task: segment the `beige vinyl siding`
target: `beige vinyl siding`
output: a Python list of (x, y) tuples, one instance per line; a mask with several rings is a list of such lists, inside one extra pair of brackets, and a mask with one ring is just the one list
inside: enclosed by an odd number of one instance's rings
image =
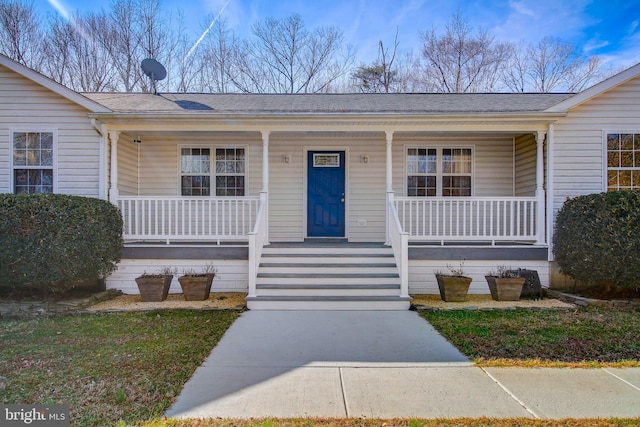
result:
[(554, 187), (553, 204), (554, 212), (558, 210), (568, 197), (600, 192), (604, 190), (603, 163), (603, 132), (640, 131), (640, 78), (635, 78), (572, 109), (565, 118), (560, 119), (554, 126)]
[(118, 182), (119, 194), (123, 196), (134, 196), (138, 195), (138, 152), (139, 146), (133, 142), (129, 136), (121, 134), (118, 140)]
[[(313, 135), (290, 133), (286, 134), (273, 133), (270, 139), (270, 181), (269, 185), (270, 203), (270, 241), (302, 241), (306, 234), (305, 226), (306, 180), (306, 155), (307, 151), (337, 150), (346, 151), (346, 170), (347, 192), (345, 196), (346, 210), (346, 231), (348, 239), (354, 242), (379, 242), (385, 240), (385, 202), (386, 198), (385, 185), (385, 175), (386, 153), (384, 133), (332, 133)], [(365, 163), (360, 160), (363, 153), (369, 156), (369, 162)], [(284, 163), (283, 158), (287, 154), (291, 159), (289, 163)]]
[(513, 196), (514, 191), (513, 176), (513, 138), (439, 138), (427, 137), (421, 138), (417, 137), (405, 138), (398, 136), (393, 142), (393, 186), (397, 195), (406, 195), (406, 153), (407, 147), (449, 147), (453, 148), (462, 147), (472, 147), (474, 160), (472, 184), (474, 197)]
[(13, 192), (10, 183), (11, 130), (29, 131), (52, 130), (57, 133), (57, 143), (56, 147), (57, 169), (53, 172), (58, 193), (95, 197), (99, 197), (99, 186), (100, 136), (91, 125), (87, 110), (59, 95), (0, 65), (0, 192)]
[[(245, 174), (246, 196), (257, 196), (261, 188), (261, 182), (262, 142), (257, 133), (255, 136), (207, 133), (191, 133), (184, 136), (169, 135), (160, 137), (145, 137), (139, 147), (139, 175), (140, 179), (139, 188), (139, 196), (180, 196), (180, 190), (179, 147), (209, 147), (213, 149), (228, 147), (241, 147), (246, 148), (247, 164)], [(212, 168), (214, 159), (215, 153), (212, 153)]]
[(515, 138), (515, 195), (521, 197), (530, 197), (535, 195), (536, 181), (536, 143), (534, 134), (527, 134)]
[(11, 153), (10, 133), (7, 127), (3, 124), (0, 128), (0, 193), (7, 193), (12, 192), (10, 185), (10, 162), (9, 160)]
[[(384, 134), (371, 134), (353, 141), (358, 143), (349, 150), (349, 188), (348, 192), (349, 216), (347, 223), (349, 234), (349, 240), (355, 242), (383, 242), (386, 236), (386, 140)], [(361, 159), (362, 154), (368, 156), (368, 163), (364, 163)]]
[[(302, 143), (293, 135), (286, 135), (275, 133), (270, 136), (269, 154), (269, 236), (271, 241), (302, 241), (304, 237), (303, 227), (304, 197), (304, 167), (305, 157)], [(290, 163), (284, 163), (284, 155), (290, 156)]]

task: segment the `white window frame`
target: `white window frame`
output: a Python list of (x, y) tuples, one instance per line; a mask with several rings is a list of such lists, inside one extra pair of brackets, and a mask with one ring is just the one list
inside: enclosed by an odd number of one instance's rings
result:
[[(35, 127), (31, 127), (9, 128), (9, 188), (11, 193), (15, 194), (15, 169), (36, 169), (40, 170), (45, 169), (52, 170), (52, 193), (58, 193), (58, 133), (57, 129), (51, 128), (42, 128), (33, 126)], [(52, 133), (52, 166), (42, 167), (14, 165), (14, 135), (17, 133)]]
[[(179, 144), (177, 152), (178, 157), (177, 164), (177, 175), (178, 179), (177, 186), (177, 194), (181, 197), (246, 197), (248, 193), (249, 159), (249, 145), (223, 144), (219, 145), (201, 144)], [(184, 148), (193, 149), (210, 149), (210, 166), (209, 170), (210, 184), (210, 196), (182, 196), (182, 178), (183, 174), (181, 170), (181, 153)], [(244, 149), (245, 154), (244, 163), (244, 196), (217, 196), (216, 176), (219, 176), (216, 172), (216, 149)], [(221, 176), (225, 176), (223, 173)]]
[[(615, 129), (613, 130), (609, 129), (602, 131), (602, 145), (603, 149), (602, 151), (603, 155), (602, 168), (602, 191), (606, 192), (609, 191), (608, 178), (609, 167), (608, 162), (608, 135), (613, 134), (631, 134), (640, 135), (640, 129), (625, 129), (621, 130)], [(640, 167), (621, 167), (617, 168), (612, 168), (612, 170), (629, 170), (640, 174)], [(633, 188), (634, 190), (638, 190), (639, 188)]]
[[(475, 193), (475, 146), (471, 145), (407, 145), (404, 149), (404, 194), (408, 196), (408, 182), (409, 173), (408, 168), (408, 151), (411, 149), (436, 149), (436, 171), (435, 175), (436, 179), (436, 196), (409, 196), (410, 197), (473, 197)], [(471, 150), (471, 174), (444, 174), (442, 166), (443, 150), (446, 149), (467, 149)], [(446, 176), (470, 176), (471, 181), (470, 196), (443, 196), (443, 177)]]

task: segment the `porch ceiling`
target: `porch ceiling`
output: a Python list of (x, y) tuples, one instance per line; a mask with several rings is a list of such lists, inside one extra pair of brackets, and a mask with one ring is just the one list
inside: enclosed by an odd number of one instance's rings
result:
[[(171, 140), (200, 139), (208, 135), (221, 139), (235, 139), (254, 140), (259, 143), (263, 142), (259, 131), (224, 131), (202, 130), (198, 131), (188, 130), (181, 131), (169, 130), (123, 130), (123, 134), (127, 134), (134, 138), (143, 140)], [(532, 133), (537, 129), (532, 129), (528, 131), (498, 131), (494, 130), (482, 131), (432, 131), (428, 130), (420, 131), (399, 131), (394, 133), (394, 138), (398, 140), (403, 139), (432, 138), (456, 140), (474, 138), (504, 138), (516, 137), (526, 133)], [(374, 135), (384, 142), (384, 132), (376, 130), (372, 131), (355, 130), (351, 131), (308, 131), (293, 130), (289, 131), (275, 131), (271, 133), (271, 140), (284, 135), (288, 139), (295, 138), (311, 138), (315, 139), (347, 137), (352, 138), (370, 138)]]

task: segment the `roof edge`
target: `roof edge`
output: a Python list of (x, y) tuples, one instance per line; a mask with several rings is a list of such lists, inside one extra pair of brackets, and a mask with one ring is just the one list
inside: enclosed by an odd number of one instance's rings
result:
[(0, 54), (0, 65), (4, 66), (9, 69), (38, 84), (71, 101), (89, 110), (94, 113), (107, 113), (112, 111), (104, 106), (57, 82), (13, 60), (5, 55)]
[(597, 96), (630, 80), (640, 75), (640, 63), (639, 63), (631, 67), (594, 85), (587, 89), (547, 109), (546, 112), (565, 112), (572, 108), (577, 106)]

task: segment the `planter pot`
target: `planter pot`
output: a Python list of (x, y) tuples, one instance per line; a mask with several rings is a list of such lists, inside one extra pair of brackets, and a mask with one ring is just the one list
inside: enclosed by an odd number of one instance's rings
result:
[(473, 278), (461, 276), (456, 276), (436, 275), (440, 293), (442, 300), (449, 302), (464, 302), (471, 282)]
[(215, 274), (211, 273), (209, 274), (181, 276), (178, 279), (182, 289), (185, 300), (190, 301), (201, 301), (209, 298), (210, 291)]
[(492, 276), (485, 276), (493, 299), (497, 301), (515, 301), (520, 299), (521, 294), (525, 278), (518, 277), (516, 278), (504, 278)]
[(164, 301), (167, 297), (173, 276), (174, 275), (159, 275), (157, 276), (142, 276), (135, 279), (139, 289), (141, 298), (143, 302), (155, 302)]

